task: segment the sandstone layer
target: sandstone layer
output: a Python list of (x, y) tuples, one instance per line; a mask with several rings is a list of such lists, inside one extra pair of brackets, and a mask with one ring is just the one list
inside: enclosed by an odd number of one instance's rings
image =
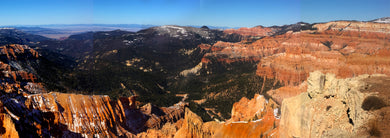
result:
[(1, 92), (0, 101), (0, 116), (1, 120), (0, 135), (3, 137), (52, 137), (133, 137), (142, 136), (142, 133), (149, 129), (161, 129), (168, 124), (173, 124), (184, 117), (184, 108), (186, 104), (182, 102), (176, 104), (170, 107), (157, 107), (151, 104), (147, 104), (139, 108), (134, 97), (126, 97), (115, 100), (110, 99), (110, 97), (102, 95), (90, 95), (72, 94), (53, 92), (47, 93), (43, 85), (38, 80), (34, 74), (34, 70), (27, 66), (30, 62), (35, 62), (39, 56), (36, 51), (25, 45), (7, 45), (1, 47), (0, 54), (1, 59), (0, 63), (1, 67), (0, 88)]
[(1, 97), (6, 110), (17, 123), (16, 128), (22, 132), (26, 129), (31, 132), (27, 135), (37, 134), (42, 136), (71, 137), (77, 137), (81, 136), (86, 137), (113, 137), (120, 136), (133, 137), (149, 128), (161, 129), (165, 123), (174, 123), (182, 118), (184, 114), (184, 103), (179, 103), (170, 107), (156, 107), (150, 104), (137, 108), (132, 108), (130, 98), (122, 98), (118, 101), (112, 100), (107, 96), (94, 96), (73, 94), (55, 93), (51, 93), (27, 95), (8, 99), (4, 96)]
[(284, 99), (298, 94), (305, 91), (305, 86), (299, 87), (308, 77), (310, 72), (318, 70), (325, 73), (333, 73), (339, 78), (346, 78), (353, 77), (364, 74), (385, 74), (390, 75), (390, 24), (367, 22), (345, 21), (334, 21), (336, 22), (321, 23), (313, 25), (313, 29), (294, 32), (290, 31), (280, 35), (267, 36), (261, 39), (251, 42), (244, 41), (235, 43), (225, 42), (218, 42), (212, 45), (199, 45), (199, 48), (206, 52), (202, 60), (205, 66), (214, 59), (220, 62), (228, 63), (237, 62), (251, 62), (258, 63), (256, 74), (262, 77), (276, 79), (287, 87), (272, 92), (272, 97), (276, 99), (279, 103)]
[(185, 114), (185, 118), (183, 124), (181, 128), (175, 135), (175, 137), (216, 137), (262, 137), (260, 136), (269, 137), (278, 137), (278, 125), (280, 120), (279, 107), (280, 106), (271, 100), (267, 100), (261, 95), (256, 95), (253, 99), (249, 100), (244, 97), (238, 102), (234, 104), (232, 111), (232, 117), (225, 122), (215, 121), (204, 122), (200, 117), (192, 112), (188, 109), (186, 109)]
[[(367, 90), (370, 84), (364, 80), (368, 78), (374, 78), (374, 80), (386, 80), (390, 78), (382, 75), (362, 75), (357, 77), (344, 79), (337, 79), (335, 74), (323, 74), (317, 70), (316, 72), (310, 73), (310, 76), (307, 81), (308, 85), (307, 92), (302, 93), (295, 97), (288, 98), (283, 101), (279, 132), (280, 137), (358, 137), (379, 136), (388, 137), (388, 132), (384, 129), (389, 127), (388, 123), (380, 127), (378, 125), (378, 121), (383, 122), (389, 122), (388, 114), (389, 114), (388, 100), (389, 90), (381, 91), (387, 95), (381, 94), (377, 91), (361, 92)], [(378, 100), (366, 102), (364, 102), (373, 98)]]
[(277, 30), (277, 29), (267, 27), (259, 26), (255, 26), (257, 27), (250, 28), (242, 27), (244, 28), (234, 29), (228, 29), (224, 30), (224, 33), (233, 34), (239, 34), (243, 36), (249, 36), (260, 37), (273, 35)]
[(19, 135), (15, 128), (14, 122), (13, 124), (11, 117), (8, 114), (0, 113), (0, 137), (8, 138), (12, 138), (19, 137)]

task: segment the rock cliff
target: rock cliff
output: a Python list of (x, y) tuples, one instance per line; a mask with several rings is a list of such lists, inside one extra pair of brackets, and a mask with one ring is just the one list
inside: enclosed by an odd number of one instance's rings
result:
[(269, 78), (276, 78), (288, 85), (297, 85), (304, 81), (308, 77), (308, 73), (317, 70), (334, 73), (340, 77), (351, 77), (362, 74), (371, 74), (375, 73), (390, 74), (388, 65), (390, 61), (386, 60), (390, 54), (389, 48), (390, 26), (389, 24), (366, 22), (339, 21), (313, 25), (318, 30), (312, 30), (296, 32), (290, 32), (272, 37), (266, 37), (250, 43), (236, 42), (238, 43), (218, 42), (211, 46), (206, 47), (205, 45), (198, 46), (204, 49), (210, 49), (202, 61), (207, 62), (207, 57), (216, 57), (221, 61), (229, 62), (244, 61), (252, 61), (259, 62), (258, 67), (257, 74), (261, 76), (265, 76)]
[(239, 34), (245, 36), (251, 36), (258, 37), (269, 36), (275, 34), (276, 31), (278, 31), (278, 29), (271, 28), (267, 27), (259, 26), (255, 26), (257, 27), (250, 28), (242, 27), (244, 28), (234, 29), (227, 29), (223, 31), (226, 33), (231, 34), (236, 33), (234, 34)]
[(41, 137), (39, 136), (48, 137), (52, 136), (57, 137), (116, 137), (120, 136), (129, 137), (136, 137), (148, 129), (160, 129), (164, 128), (165, 124), (173, 124), (184, 117), (184, 108), (186, 104), (181, 102), (169, 107), (157, 107), (151, 104), (147, 104), (139, 108), (135, 100), (135, 96), (127, 98), (120, 98), (114, 101), (107, 96), (101, 95), (90, 95), (72, 94), (53, 92), (47, 93), (45, 88), (37, 79), (31, 66), (25, 66), (31, 61), (35, 61), (39, 56), (36, 51), (25, 45), (7, 45), (1, 47), (0, 55), (1, 59), (1, 78), (0, 115), (1, 121), (0, 134), (4, 137)]
[(13, 123), (11, 118), (8, 114), (0, 113), (0, 136), (3, 137), (8, 138), (12, 138), (19, 137), (18, 132), (16, 131), (14, 123)]
[[(357, 77), (344, 79), (337, 79), (335, 74), (325, 74), (318, 71), (311, 73), (307, 81), (308, 85), (307, 92), (302, 93), (295, 97), (284, 99), (282, 106), (282, 111), (280, 123), (279, 133), (281, 137), (355, 137), (380, 136), (387, 137), (388, 135), (386, 128), (389, 128), (388, 123), (380, 127), (378, 122), (388, 122), (389, 120), (388, 116), (389, 110), (388, 90), (380, 89), (386, 86), (389, 78), (382, 75), (362, 75)], [(383, 82), (375, 86), (381, 91), (372, 91), (372, 82), (367, 81), (367, 79), (372, 80), (381, 81)], [(376, 98), (375, 102), (371, 100)]]
[(94, 137), (98, 136), (103, 137), (112, 137), (119, 136), (134, 137), (139, 133), (143, 132), (147, 129), (161, 129), (165, 123), (174, 123), (179, 120), (184, 116), (184, 103), (179, 103), (173, 106), (160, 108), (147, 104), (139, 108), (131, 108), (132, 98), (122, 98), (117, 101), (111, 100), (108, 96), (104, 96), (94, 95), (96, 96), (74, 94), (56, 93), (52, 92), (43, 94), (27, 94), (13, 98), (9, 98), (10, 95), (3, 95), (2, 98), (6, 110), (16, 122), (16, 128), (21, 136), (30, 136), (35, 134), (38, 136), (74, 137), (72, 136)]
[(389, 49), (390, 26), (387, 24), (374, 23), (354, 22), (339, 21), (313, 25), (319, 30), (305, 32), (289, 33), (273, 38), (269, 38), (258, 40), (263, 42), (270, 41), (277, 41), (273, 46), (283, 49), (283, 53), (277, 54), (264, 58), (258, 65), (257, 75), (266, 76), (272, 78), (277, 78), (287, 85), (298, 85), (308, 77), (308, 73), (317, 70), (336, 74), (339, 77), (351, 77), (363, 74), (372, 74), (376, 73), (389, 74), (389, 66), (390, 61), (387, 60), (389, 55)]
[(280, 103), (285, 98), (291, 97), (305, 91), (305, 87), (303, 83), (308, 77), (310, 72), (319, 70), (325, 73), (334, 73), (339, 78), (343, 78), (352, 77), (364, 74), (373, 74), (377, 73), (390, 75), (390, 49), (390, 25), (381, 23), (349, 21), (333, 21), (335, 22), (321, 23), (312, 25), (310, 29), (298, 31), (288, 31), (284, 34), (269, 36), (251, 42), (243, 41), (234, 43), (228, 42), (218, 42), (212, 45), (198, 45), (201, 49), (207, 51), (202, 60), (205, 66), (213, 60), (210, 59), (217, 59), (217, 61), (225, 63), (240, 62), (250, 62), (257, 63), (257, 69), (256, 74), (266, 78), (275, 79), (287, 86), (269, 93)]
[(387, 88), (390, 83), (390, 78), (385, 75), (376, 74), (372, 75), (362, 75), (352, 78), (340, 79), (334, 74), (324, 74), (319, 71), (311, 72), (306, 84), (307, 92), (301, 93), (297, 96), (285, 99), (282, 104), (281, 109), (281, 114), (279, 114), (279, 105), (271, 99), (266, 99), (261, 95), (256, 95), (253, 99), (249, 100), (245, 97), (233, 105), (232, 114), (232, 118), (223, 122), (218, 121), (203, 122), (201, 118), (188, 109), (185, 112), (185, 117), (182, 127), (176, 132), (175, 137), (368, 137), (372, 136), (377, 137), (388, 137), (390, 133), (386, 130), (390, 129), (389, 121), (390, 108), (389, 103), (390, 93)]
[(261, 95), (256, 95), (253, 99), (249, 100), (244, 97), (238, 102), (233, 105), (232, 113), (232, 117), (225, 122), (215, 121), (204, 122), (200, 117), (192, 112), (187, 108), (185, 112), (185, 116), (183, 124), (181, 128), (175, 135), (175, 137), (241, 137), (278, 137), (278, 126), (280, 119), (279, 109), (279, 105), (271, 100), (267, 100)]

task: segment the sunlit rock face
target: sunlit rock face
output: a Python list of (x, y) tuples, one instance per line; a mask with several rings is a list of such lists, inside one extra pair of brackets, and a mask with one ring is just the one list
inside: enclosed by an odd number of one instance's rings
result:
[(256, 27), (250, 28), (242, 27), (244, 28), (234, 29), (228, 29), (224, 30), (224, 33), (233, 34), (233, 33), (238, 34), (245, 36), (253, 36), (258, 37), (269, 36), (275, 34), (276, 31), (278, 31), (278, 29), (271, 28), (267, 27), (257, 26)]
[(261, 95), (256, 95), (253, 99), (249, 100), (244, 97), (238, 102), (233, 105), (232, 114), (232, 118), (223, 122), (217, 120), (213, 121), (205, 122), (197, 115), (192, 112), (187, 108), (185, 112), (185, 117), (181, 129), (179, 129), (175, 135), (175, 137), (241, 137), (258, 137), (262, 136), (273, 137), (278, 137), (278, 125), (280, 120), (279, 105), (271, 100), (267, 100)]
[(94, 136), (128, 136), (135, 135), (146, 130), (146, 129), (153, 128), (160, 129), (166, 122), (175, 122), (184, 116), (184, 103), (179, 103), (176, 105), (170, 107), (162, 108), (156, 107), (150, 104), (137, 108), (131, 107), (131, 103), (136, 102), (131, 100), (132, 98), (122, 98), (117, 101), (113, 101), (107, 96), (97, 96), (56, 93), (43, 94), (29, 95), (27, 98), (26, 107), (31, 108), (27, 110), (37, 110), (46, 113), (53, 113), (53, 118), (58, 125), (62, 125), (70, 132), (83, 135)]
[(389, 114), (388, 99), (390, 90), (386, 89), (389, 77), (382, 75), (361, 75), (353, 78), (337, 79), (335, 74), (324, 74), (317, 71), (311, 73), (307, 81), (308, 85), (307, 91), (297, 96), (285, 99), (282, 104), (282, 110), (279, 131), (280, 137), (360, 137), (379, 136), (388, 137), (389, 134), (387, 130), (390, 126), (385, 122), (389, 122), (387, 115)]
[(259, 62), (258, 66), (257, 75), (264, 76), (271, 78), (276, 78), (287, 85), (297, 85), (306, 80), (310, 72), (317, 70), (333, 73), (340, 77), (351, 77), (362, 74), (370, 74), (377, 73), (390, 74), (389, 66), (390, 62), (388, 58), (390, 51), (390, 24), (365, 22), (338, 21), (312, 25), (318, 30), (311, 30), (296, 32), (288, 32), (282, 35), (278, 35), (271, 37), (266, 37), (250, 43), (238, 42), (239, 43), (218, 42), (213, 45), (200, 45), (199, 47), (203, 49), (210, 49), (210, 52), (205, 55), (204, 63), (208, 57), (218, 57), (220, 61), (230, 62), (243, 61), (252, 61)]
[[(336, 74), (339, 77), (351, 77), (363, 74), (372, 74), (377, 73), (390, 74), (389, 65), (390, 61), (388, 60), (389, 52), (390, 25), (386, 24), (357, 22), (349, 22), (342, 21), (338, 22), (331, 22), (323, 24), (318, 24), (314, 25), (319, 31), (294, 33), (282, 35), (275, 38), (267, 38), (278, 41), (277, 46), (285, 49), (285, 53), (268, 57), (261, 61), (258, 65), (258, 69), (257, 74), (273, 78), (277, 78), (282, 81), (287, 85), (297, 85), (308, 77), (308, 73), (317, 70)], [(267, 41), (265, 39), (261, 41)]]
[[(21, 133), (21, 136), (34, 135), (67, 137), (80, 136), (86, 136), (91, 137), (96, 136), (109, 137), (122, 136), (131, 137), (135, 136), (139, 133), (143, 132), (147, 129), (161, 129), (165, 123), (174, 123), (184, 117), (184, 103), (179, 103), (170, 107), (156, 107), (150, 104), (138, 108), (131, 107), (131, 103), (136, 101), (131, 101), (132, 98), (122, 98), (116, 101), (111, 99), (107, 96), (103, 96), (97, 95), (93, 96), (89, 95), (71, 94), (60, 93), (50, 92), (52, 93), (37, 94), (18, 96), (14, 98), (3, 99), (6, 111), (17, 123), (16, 127), (19, 132), (33, 131), (32, 133), (26, 134)], [(2, 98), (7, 98), (3, 96)]]
[(137, 107), (136, 96), (120, 98), (117, 100), (110, 99), (110, 97), (102, 95), (90, 95), (72, 94), (53, 92), (47, 93), (45, 88), (38, 80), (34, 73), (34, 69), (27, 65), (36, 61), (39, 56), (36, 51), (25, 45), (6, 45), (1, 47), (0, 55), (1, 59), (1, 93), (0, 100), (2, 127), (0, 128), (1, 136), (6, 137), (31, 137), (41, 136), (48, 137), (50, 136), (59, 137), (134, 137), (148, 129), (159, 129), (163, 128), (164, 124), (174, 123), (184, 117), (184, 108), (186, 104), (182, 102), (176, 104), (170, 107), (157, 107), (151, 104), (147, 104), (141, 107)]
[[(10, 92), (15, 89), (11, 87), (24, 87), (27, 89), (31, 89), (31, 90), (35, 88), (40, 89), (38, 88), (42, 89), (42, 86), (38, 83), (34, 83), (37, 81), (37, 77), (33, 74), (31, 69), (22, 66), (20, 62), (25, 62), (29, 60), (36, 60), (39, 56), (37, 52), (26, 45), (11, 44), (9, 45), (0, 46), (0, 71), (1, 71), (0, 75), (1, 83), (7, 85), (1, 85), (0, 89), (6, 92)], [(20, 82), (26, 82), (26, 83), (21, 84)]]
[(1, 113), (0, 116), (0, 121), (1, 119), (0, 126), (0, 135), (1, 137), (5, 137), (10, 138), (19, 137), (19, 135), (15, 128), (15, 126), (13, 122), (12, 121), (11, 117), (7, 114)]
[[(266, 36), (264, 38), (256, 40), (252, 42), (243, 41), (235, 43), (225, 42), (218, 42), (212, 45), (198, 45), (203, 50), (208, 50), (201, 61), (207, 65), (211, 60), (209, 59), (216, 59), (221, 62), (227, 63), (238, 62), (253, 62), (258, 63), (256, 74), (263, 77), (275, 79), (287, 86), (273, 92), (272, 94), (279, 103), (286, 97), (294, 96), (305, 90), (304, 82), (311, 72), (318, 70), (325, 73), (334, 73), (339, 78), (344, 78), (357, 76), (363, 74), (373, 74), (377, 73), (390, 75), (390, 24), (367, 22), (343, 21), (335, 21), (326, 23), (314, 24), (311, 29), (296, 32), (290, 31), (280, 35)], [(237, 29), (236, 31), (228, 30), (237, 33), (244, 29)]]

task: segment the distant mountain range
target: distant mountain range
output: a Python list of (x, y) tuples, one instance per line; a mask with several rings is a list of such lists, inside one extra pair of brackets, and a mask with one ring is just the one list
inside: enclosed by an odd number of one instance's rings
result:
[[(26, 25), (4, 26), (0, 26), (0, 28), (14, 28), (22, 31), (27, 33), (44, 36), (49, 38), (60, 39), (64, 39), (69, 36), (75, 34), (92, 31), (94, 32), (99, 31), (105, 31), (120, 30), (134, 32), (144, 29), (157, 26), (158, 25), (140, 24), (51, 24), (47, 25)], [(235, 29), (238, 27), (224, 27), (212, 26), (208, 26), (208, 28), (213, 29), (229, 29), (233, 28)], [(203, 26), (191, 26), (190, 27), (200, 28)]]
[(376, 19), (371, 21), (371, 22), (382, 23), (390, 23), (390, 17), (384, 17), (382, 18)]

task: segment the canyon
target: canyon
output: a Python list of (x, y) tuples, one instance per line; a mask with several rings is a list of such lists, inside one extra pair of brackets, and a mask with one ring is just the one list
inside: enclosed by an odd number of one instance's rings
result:
[[(389, 137), (390, 121), (390, 93), (388, 89), (390, 80), (390, 24), (380, 22), (332, 21), (333, 22), (310, 24), (304, 23), (282, 26), (229, 29), (221, 31), (204, 28), (173, 26), (154, 27), (136, 32), (115, 31), (90, 33), (75, 35), (63, 40), (51, 40), (41, 39), (37, 42), (11, 41), (18, 44), (3, 44), (0, 48), (1, 91), (0, 102), (0, 136), (5, 137), (195, 137)], [(61, 62), (68, 65), (66, 69), (56, 64)], [(58, 75), (57, 79), (51, 79), (53, 73)], [(49, 68), (42, 68), (46, 65), (54, 65)], [(58, 57), (53, 60), (46, 57)]]

